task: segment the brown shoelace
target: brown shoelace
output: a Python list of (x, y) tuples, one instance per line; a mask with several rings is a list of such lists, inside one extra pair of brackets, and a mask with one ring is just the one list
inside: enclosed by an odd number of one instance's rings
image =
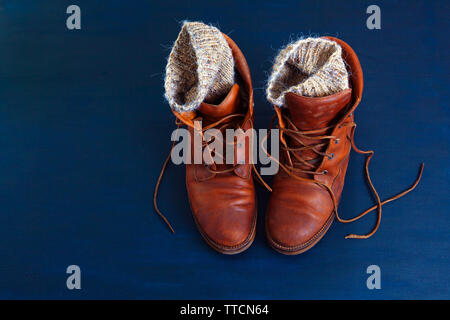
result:
[[(263, 151), (273, 160), (290, 176), (295, 179), (316, 184), (326, 189), (332, 198), (334, 214), (339, 222), (344, 223), (349, 223), (359, 220), (367, 214), (377, 209), (377, 221), (375, 226), (372, 231), (365, 235), (348, 234), (345, 238), (351, 238), (366, 239), (372, 236), (377, 230), (381, 222), (382, 206), (390, 202), (400, 198), (416, 188), (421, 178), (424, 167), (424, 163), (421, 164), (418, 177), (412, 186), (396, 195), (382, 201), (381, 200), (370, 178), (369, 167), (370, 160), (375, 152), (371, 150), (365, 151), (358, 149), (354, 142), (354, 133), (356, 126), (355, 122), (341, 124), (340, 126), (351, 126), (352, 130), (350, 140), (353, 149), (358, 153), (367, 155), (365, 165), (366, 177), (372, 191), (375, 196), (377, 204), (351, 219), (343, 219), (338, 215), (336, 199), (332, 189), (325, 184), (312, 178), (305, 178), (296, 174), (301, 174), (326, 175), (326, 171), (318, 172), (314, 170), (326, 155), (330, 159), (333, 155), (322, 152), (321, 149), (326, 146), (329, 142), (324, 142), (306, 145), (300, 138), (335, 141), (337, 137), (330, 135), (316, 135), (334, 129), (334, 126), (330, 126), (316, 130), (302, 131), (297, 128), (288, 117), (282, 116), (285, 121), (289, 124), (290, 128), (283, 128), (277, 127), (280, 131), (299, 143), (300, 147), (289, 147), (280, 133), (280, 139), (282, 143), (282, 149), (286, 151), (288, 163), (284, 164), (277, 159), (271, 156), (263, 146), (265, 141), (270, 134), (270, 130), (273, 126), (273, 121), (276, 117), (274, 115), (268, 134), (261, 142)], [(175, 138), (169, 153), (163, 164), (161, 171), (156, 184), (153, 199), (154, 208), (173, 233), (175, 232), (169, 221), (162, 213), (159, 209), (157, 203), (157, 194), (165, 171), (171, 156), (171, 154), (177, 139)], [(214, 123), (202, 128), (202, 148), (208, 147), (210, 141), (205, 143), (203, 133), (207, 130), (215, 127), (232, 118), (244, 117), (240, 114), (231, 114)], [(261, 184), (270, 191), (272, 190), (258, 173), (254, 164), (252, 164), (252, 169)], [(318, 156), (306, 158), (299, 156), (298, 151), (303, 151), (306, 150), (311, 150)], [(184, 124), (194, 128), (192, 122), (179, 118), (175, 121), (178, 129)], [(233, 171), (237, 165), (233, 165), (229, 168), (219, 171), (206, 167), (210, 172), (217, 173), (224, 173)], [(229, 122), (218, 128), (220, 131), (230, 126)], [(223, 160), (223, 155), (219, 155)], [(293, 157), (297, 161), (292, 161)], [(198, 118), (193, 121), (201, 119)]]
[[(282, 163), (277, 159), (271, 156), (263, 146), (270, 133), (262, 140), (262, 149), (272, 160), (276, 161), (281, 168), (290, 176), (296, 180), (314, 183), (326, 189), (332, 198), (334, 214), (339, 222), (344, 223), (349, 223), (360, 219), (377, 208), (377, 221), (375, 226), (372, 231), (365, 235), (348, 234), (345, 238), (347, 239), (351, 238), (366, 239), (372, 236), (377, 230), (381, 222), (382, 206), (405, 195), (414, 189), (420, 181), (424, 167), (424, 163), (421, 164), (418, 177), (412, 186), (396, 195), (382, 201), (381, 200), (370, 178), (369, 167), (370, 160), (375, 152), (371, 150), (365, 151), (358, 149), (354, 142), (354, 133), (356, 126), (355, 122), (338, 124), (338, 126), (343, 127), (348, 126), (352, 127), (350, 141), (353, 149), (358, 153), (367, 155), (365, 165), (366, 177), (372, 191), (375, 196), (377, 204), (351, 219), (343, 219), (338, 214), (336, 198), (331, 188), (327, 185), (312, 178), (305, 178), (297, 174), (326, 175), (328, 171), (317, 172), (316, 170), (322, 161), (323, 157), (333, 158), (333, 154), (328, 154), (321, 151), (332, 140), (339, 140), (334, 136), (324, 134), (327, 132), (332, 132), (335, 126), (330, 126), (316, 130), (302, 131), (297, 128), (289, 118), (282, 114), (276, 109), (282, 120), (287, 121), (288, 127), (281, 128), (278, 124), (277, 128), (280, 130), (280, 140), (282, 144), (282, 150), (286, 152), (286, 163)], [(282, 134), (284, 134), (299, 143), (299, 147), (289, 147)], [(298, 152), (307, 150), (311, 150), (317, 156), (313, 157), (306, 157)], [(304, 143), (301, 138), (313, 140), (329, 141), (309, 144)], [(277, 115), (275, 115), (271, 122), (270, 130), (273, 126), (273, 122)]]
[[(200, 116), (192, 121), (187, 120), (176, 114), (177, 118), (176, 120), (177, 130), (182, 126), (185, 125), (192, 127), (200, 133), (202, 138), (202, 155), (205, 148), (209, 148), (209, 144), (214, 140), (205, 141), (204, 136), (204, 132), (210, 129), (215, 128), (222, 132), (227, 128), (233, 127), (236, 129), (240, 129), (241, 127), (237, 120), (245, 117), (245, 114), (234, 113), (224, 117), (218, 121), (215, 122), (204, 127), (200, 130), (194, 126), (193, 122), (201, 120)], [(155, 187), (153, 199), (153, 204), (156, 212), (174, 234), (175, 232), (172, 226), (168, 220), (159, 209), (157, 203), (157, 197), (160, 185), (165, 171), (171, 157), (171, 154), (177, 140), (178, 131), (167, 157), (164, 162)], [(218, 170), (212, 169), (210, 165), (206, 165), (206, 169), (212, 173), (219, 174), (227, 173), (233, 171), (237, 166), (235, 163), (222, 170)], [(259, 182), (269, 190), (271, 191), (271, 189), (258, 173), (254, 164), (252, 164), (252, 170), (256, 175)], [(225, 156), (216, 152), (217, 156), (222, 159), (222, 163), (225, 163)], [(247, 119), (251, 122), (251, 128), (253, 128), (253, 123), (251, 119)], [(235, 140), (231, 145), (235, 146), (237, 142)], [(248, 146), (249, 150), (253, 150), (252, 146)], [(228, 122), (225, 121), (233, 119), (235, 120)], [(211, 154), (211, 150), (209, 150), (209, 154)]]

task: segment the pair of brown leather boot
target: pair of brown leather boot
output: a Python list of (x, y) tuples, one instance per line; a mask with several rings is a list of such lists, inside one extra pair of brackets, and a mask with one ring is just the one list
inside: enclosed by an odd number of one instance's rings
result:
[[(352, 222), (376, 209), (378, 213), (378, 221), (373, 231), (363, 236), (349, 234), (346, 238), (366, 238), (371, 236), (379, 226), (382, 205), (407, 193), (417, 185), (423, 169), (422, 164), (418, 179), (409, 189), (394, 197), (381, 201), (370, 180), (368, 166), (373, 151), (362, 151), (356, 148), (353, 139), (355, 127), (354, 112), (361, 99), (363, 86), (363, 76), (360, 64), (354, 51), (344, 41), (331, 37), (325, 37), (342, 47), (342, 57), (349, 72), (349, 88), (337, 93), (320, 97), (303, 96), (292, 92), (284, 94), (284, 105), (274, 107), (280, 133), (280, 158), (272, 160), (279, 162), (280, 169), (274, 178), (267, 210), (265, 222), (268, 242), (276, 251), (291, 255), (302, 253), (314, 246), (325, 234), (335, 218), (342, 222)], [(223, 164), (186, 164), (186, 186), (193, 216), (199, 231), (208, 244), (217, 251), (226, 254), (235, 254), (246, 250), (254, 241), (257, 218), (257, 204), (252, 172), (256, 172), (254, 165), (249, 162), (247, 157), (245, 163)], [(253, 128), (253, 91), (250, 73), (247, 63), (240, 49), (229, 37), (223, 34), (234, 58), (235, 83), (222, 101), (215, 104), (203, 102), (195, 110), (181, 111), (172, 109), (179, 125), (186, 125), (193, 136), (195, 128), (194, 120), (202, 120), (203, 127), (200, 132), (213, 128), (223, 131), (227, 128), (241, 128), (245, 130)], [(351, 148), (356, 151), (367, 155), (366, 172), (369, 184), (377, 200), (377, 204), (353, 219), (346, 220), (339, 217), (337, 209), (344, 183)], [(164, 164), (155, 189), (154, 201), (155, 209), (173, 231), (169, 223), (159, 210), (156, 203), (158, 188), (170, 155)], [(235, 145), (236, 152), (250, 153), (251, 147)]]

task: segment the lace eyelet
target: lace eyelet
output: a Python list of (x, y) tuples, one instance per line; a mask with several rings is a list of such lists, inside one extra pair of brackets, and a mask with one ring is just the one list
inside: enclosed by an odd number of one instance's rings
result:
[(340, 140), (338, 137), (336, 140), (335, 138), (335, 144), (338, 144)]
[(325, 175), (328, 174), (328, 170), (323, 170), (323, 172), (321, 172)]
[(334, 158), (334, 153), (332, 153), (328, 156), (329, 160), (330, 160)]

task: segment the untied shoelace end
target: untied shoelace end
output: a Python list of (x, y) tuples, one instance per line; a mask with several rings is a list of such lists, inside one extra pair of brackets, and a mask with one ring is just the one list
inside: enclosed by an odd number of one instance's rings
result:
[[(421, 163), (419, 171), (419, 174), (417, 178), (411, 187), (398, 194), (395, 196), (391, 197), (376, 205), (366, 211), (357, 218), (360, 218), (366, 214), (382, 206), (387, 203), (395, 200), (405, 195), (416, 188), (421, 179), (424, 168), (425, 163)], [(378, 220), (377, 225), (373, 230), (373, 231), (366, 235), (363, 235), (349, 234), (345, 236), (345, 239), (367, 239), (371, 237), (377, 230), (379, 226), (379, 221), (381, 217), (379, 217)]]

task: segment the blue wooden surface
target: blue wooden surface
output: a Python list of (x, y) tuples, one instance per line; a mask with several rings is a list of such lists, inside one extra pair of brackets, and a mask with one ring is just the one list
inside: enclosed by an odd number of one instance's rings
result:
[[(334, 299), (449, 298), (449, 229), (449, 84), (449, 3), (445, 1), (377, 1), (382, 13), (382, 30), (366, 29), (366, 8), (372, 1), (176, 1), (104, 1), (96, 0), (58, 1), (0, 0), (0, 298), (171, 298)], [(334, 224), (323, 240), (311, 251), (295, 257), (283, 256), (270, 249), (265, 242), (263, 220), (268, 193), (258, 186), (259, 223), (254, 244), (247, 252), (236, 256), (223, 256), (210, 249), (201, 238), (191, 217), (185, 189), (183, 167), (170, 166), (161, 187), (160, 205), (178, 232), (172, 236), (153, 211), (151, 197), (160, 167), (170, 147), (169, 137), (175, 122), (163, 97), (163, 73), (169, 49), (179, 30), (179, 22), (185, 19), (213, 23), (234, 39), (246, 56), (254, 78), (256, 123), (257, 128), (266, 128), (272, 115), (271, 106), (264, 99), (264, 88), (271, 62), (280, 47), (302, 35), (333, 35), (347, 41), (359, 55), (365, 78), (365, 88), (362, 102), (355, 115), (357, 121), (356, 142), (361, 148), (375, 149), (371, 170), (374, 183), (384, 199), (414, 182), (421, 161), (426, 163), (422, 182), (412, 194), (385, 207), (381, 227), (374, 237), (367, 241), (345, 240), (344, 234), (368, 232), (376, 219), (372, 216), (351, 225)], [(343, 217), (351, 217), (373, 204), (363, 176), (364, 157), (352, 154), (340, 209)], [(66, 7), (71, 4), (80, 5), (82, 13), (82, 30), (66, 30)], [(78, 264), (82, 271), (82, 289), (70, 291), (65, 287), (67, 265)], [(380, 265), (382, 275), (382, 290), (366, 289), (366, 268), (372, 264)]]

